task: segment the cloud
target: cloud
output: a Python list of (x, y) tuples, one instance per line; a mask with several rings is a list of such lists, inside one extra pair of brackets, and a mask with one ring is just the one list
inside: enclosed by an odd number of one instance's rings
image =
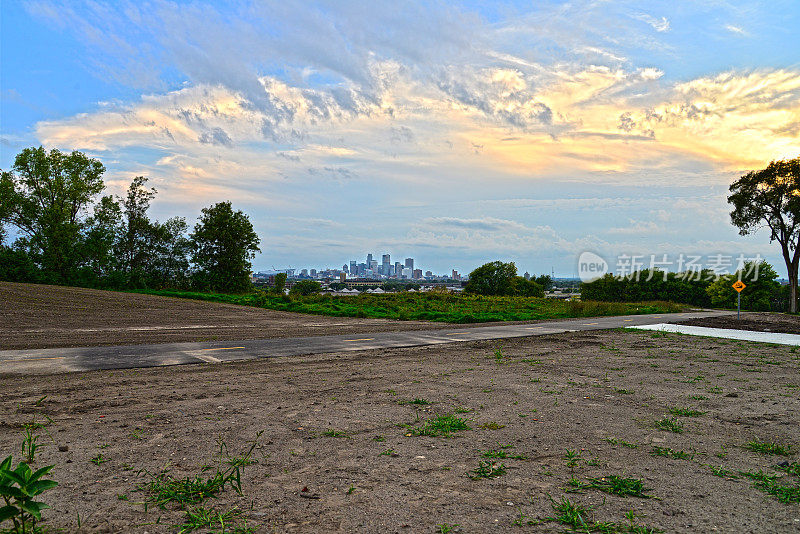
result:
[(743, 28), (729, 24), (727, 24), (726, 26), (725, 24), (725, 29), (730, 32), (738, 35), (744, 37), (749, 37), (750, 33), (744, 30)]
[(667, 32), (670, 28), (670, 24), (669, 20), (665, 17), (657, 18), (652, 16), (645, 13), (635, 14), (634, 18), (643, 22), (649, 25), (658, 32)]

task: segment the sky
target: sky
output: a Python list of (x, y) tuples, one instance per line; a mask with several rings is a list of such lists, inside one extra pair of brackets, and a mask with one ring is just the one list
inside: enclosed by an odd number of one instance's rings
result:
[(630, 256), (669, 262), (695, 255), (704, 263), (760, 255), (786, 275), (777, 248), (765, 230), (743, 238), (731, 224), (726, 199), (731, 181), (774, 160), (800, 157), (800, 3), (793, 0), (749, 1), (604, 1), (598, 0), (506, 2), (304, 1), (2, 1), (0, 11), (0, 168), (9, 170), (18, 151), (31, 146), (83, 151), (105, 163), (107, 192), (121, 195), (134, 176), (145, 175), (158, 192), (150, 214), (161, 221), (179, 214), (193, 225), (201, 208), (226, 199), (249, 215), (262, 241), (254, 269), (340, 267), (351, 260), (390, 252), (393, 262), (412, 256), (423, 270), (468, 272), (488, 260), (514, 261), (521, 271), (575, 276), (580, 253), (599, 253), (615, 270)]

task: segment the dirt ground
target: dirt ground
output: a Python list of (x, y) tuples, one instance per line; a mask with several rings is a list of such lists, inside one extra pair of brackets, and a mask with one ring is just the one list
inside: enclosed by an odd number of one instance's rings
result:
[(800, 316), (774, 313), (765, 313), (743, 312), (740, 320), (734, 315), (714, 317), (684, 321), (679, 324), (717, 328), (734, 329), (753, 331), (772, 332), (777, 332), (795, 334), (800, 334)]
[[(144, 507), (147, 493), (136, 488), (153, 479), (139, 469), (157, 473), (166, 468), (175, 478), (196, 476), (206, 464), (216, 465), (221, 439), (232, 456), (241, 455), (262, 430), (250, 465), (241, 467), (241, 496), (229, 489), (199, 505), (221, 511), (239, 509), (238, 522), (260, 532), (440, 532), (565, 532), (567, 528), (546, 519), (554, 514), (550, 500), (568, 499), (594, 509), (593, 520), (625, 523), (624, 513), (634, 511), (636, 523), (668, 532), (800, 532), (800, 504), (785, 504), (755, 487), (740, 471), (778, 473), (782, 484), (797, 484), (796, 478), (776, 469), (781, 462), (797, 462), (800, 445), (800, 352), (788, 347), (639, 331), (603, 331), (426, 347), (271, 359), (220, 365), (199, 365), (30, 377), (0, 377), (0, 457), (19, 454), (25, 422), (51, 420), (41, 431), (35, 467), (56, 464), (51, 476), (61, 484), (42, 496), (54, 508), (45, 512), (48, 525), (70, 532), (176, 532), (186, 514), (173, 505)], [(571, 476), (578, 484), (609, 475), (642, 479), (651, 498), (613, 496), (593, 489), (568, 494)], [(446, 413), (464, 418), (470, 428), (444, 437), (413, 436), (429, 418)], [(472, 480), (469, 476), (489, 450), (527, 458), (494, 460), (493, 469), (502, 463), (506, 472), (497, 478)], [(794, 447), (789, 457), (750, 452), (745, 446), (756, 439)], [(653, 455), (654, 446), (687, 453), (687, 460)], [(657, 429), (656, 421), (674, 417), (683, 433)], [(696, 414), (671, 416), (674, 409), (697, 410)]]
[(388, 331), (431, 329), (449, 327), (444, 323), (331, 317), (291, 313), (241, 306), (165, 297), (68, 287), (0, 282), (0, 350), (184, 342), (226, 340), (240, 340)]

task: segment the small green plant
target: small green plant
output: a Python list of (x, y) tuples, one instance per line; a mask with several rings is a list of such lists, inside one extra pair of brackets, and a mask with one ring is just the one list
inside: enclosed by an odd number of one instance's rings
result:
[(666, 431), (669, 431), (675, 433), (683, 433), (684, 429), (683, 425), (676, 417), (670, 418), (665, 417), (655, 422), (655, 428)]
[(97, 455), (90, 459), (90, 463), (91, 462), (98, 466), (108, 461), (108, 458), (103, 455), (99, 453)]
[(694, 456), (682, 451), (676, 451), (670, 448), (666, 447), (652, 446), (651, 454), (655, 456), (660, 456), (675, 459), (683, 459), (690, 460)]
[(631, 496), (643, 498), (652, 498), (652, 496), (645, 493), (651, 489), (645, 487), (642, 479), (620, 477), (615, 475), (608, 475), (608, 476), (597, 478), (588, 478), (586, 482), (581, 484), (571, 491), (575, 492), (579, 492), (583, 490), (592, 489), (604, 492), (610, 494), (624, 497)]
[(420, 398), (414, 398), (413, 400), (405, 401), (401, 401), (397, 404), (403, 405), (407, 405), (409, 404), (416, 405), (428, 405), (432, 404), (428, 401), (424, 399)]
[(180, 534), (188, 533), (200, 529), (209, 528), (216, 532), (235, 534), (242, 534), (255, 532), (254, 530), (246, 526), (246, 522), (242, 525), (237, 525), (237, 519), (242, 513), (236, 508), (223, 512), (210, 508), (197, 507), (189, 509), (185, 511), (184, 523), (180, 525), (176, 525)]
[(638, 447), (638, 444), (632, 443), (622, 440), (615, 438), (605, 438), (605, 441), (614, 445), (618, 444), (624, 446), (624, 447), (634, 449)]
[(703, 415), (708, 412), (703, 411), (699, 411), (687, 408), (674, 407), (669, 409), (669, 412), (673, 415), (677, 416), (692, 417), (697, 417)]
[(12, 533), (35, 533), (43, 531), (35, 524), (41, 520), (41, 512), (50, 506), (34, 499), (44, 492), (57, 486), (57, 482), (42, 478), (53, 469), (54, 465), (43, 467), (33, 472), (27, 462), (21, 461), (12, 469), (13, 457), (9, 456), (0, 463), (0, 496), (6, 504), (0, 508), (0, 523), (9, 521), (13, 524)]
[(580, 453), (574, 450), (566, 449), (564, 457), (566, 461), (566, 466), (571, 469), (575, 467), (582, 459)]
[(387, 449), (385, 450), (378, 455), (380, 456), (395, 456), (396, 454), (396, 452), (392, 449)]
[(435, 437), (442, 436), (448, 436), (452, 433), (471, 429), (466, 420), (452, 415), (448, 414), (438, 416), (428, 420), (420, 427), (412, 430), (411, 434), (415, 436), (431, 436)]
[(710, 468), (713, 475), (724, 478), (734, 479), (738, 479), (740, 477), (734, 472), (726, 469), (720, 466), (711, 466)]
[(757, 439), (748, 443), (746, 449), (763, 454), (767, 454), (785, 456), (789, 456), (793, 453), (791, 445), (781, 445), (774, 442), (762, 441)]
[(386, 438), (384, 436), (380, 435), (376, 435), (373, 439), (373, 441), (378, 442), (382, 442), (386, 441)]
[(453, 524), (444, 523), (436, 525), (436, 532), (439, 534), (448, 534), (452, 532), (461, 525), (457, 524)]
[(796, 503), (800, 503), (800, 483), (789, 484), (785, 484), (782, 475), (767, 475), (760, 470), (757, 472), (740, 472), (741, 476), (753, 480), (755, 487), (764, 492), (775, 497), (779, 501), (786, 504)]
[(526, 460), (529, 458), (524, 455), (512, 455), (507, 453), (507, 449), (514, 448), (511, 446), (500, 446), (500, 449), (494, 449), (485, 451), (481, 451), (481, 456), (485, 458), (506, 459), (511, 459)]
[(504, 464), (490, 461), (480, 461), (478, 467), (471, 471), (467, 472), (468, 477), (473, 480), (487, 479), (496, 478), (506, 473), (506, 469)]
[(480, 425), (479, 424), (479, 428), (486, 430), (498, 430), (506, 427), (505, 426), (505, 425), (492, 421), (493, 422), (484, 423)]

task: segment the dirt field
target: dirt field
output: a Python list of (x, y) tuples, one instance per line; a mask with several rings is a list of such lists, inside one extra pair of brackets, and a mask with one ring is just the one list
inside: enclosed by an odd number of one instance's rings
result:
[(744, 312), (740, 320), (734, 315), (690, 320), (681, 322), (680, 324), (696, 326), (754, 331), (777, 332), (795, 334), (800, 334), (800, 316), (795, 316), (783, 314)]
[(330, 317), (290, 313), (240, 306), (172, 298), (67, 287), (0, 282), (0, 350), (14, 349), (137, 344), (224, 340), (242, 340), (384, 331), (431, 329), (448, 327), (443, 323)]
[[(0, 377), (0, 452), (18, 457), (25, 422), (53, 420), (42, 429), (35, 467), (56, 464), (51, 476), (61, 484), (42, 497), (55, 508), (44, 513), (49, 525), (71, 531), (100, 532), (176, 532), (186, 516), (175, 504), (143, 506), (149, 494), (136, 488), (152, 480), (141, 468), (156, 474), (166, 467), (175, 478), (198, 476), (205, 464), (217, 465), (220, 438), (231, 456), (242, 455), (261, 430), (251, 464), (241, 467), (241, 496), (229, 489), (197, 505), (225, 512), (238, 506), (238, 520), (258, 532), (438, 532), (454, 527), (453, 532), (565, 532), (568, 528), (546, 518), (556, 515), (550, 502), (566, 499), (594, 509), (592, 520), (628, 525), (624, 513), (634, 511), (636, 524), (671, 532), (800, 532), (800, 504), (785, 504), (759, 489), (742, 472), (776, 474), (773, 483), (796, 489), (799, 479), (775, 466), (796, 466), (800, 444), (800, 353), (786, 347), (648, 332), (606, 331), (488, 342), (264, 360), (222, 365), (203, 365), (35, 377)], [(641, 479), (650, 498), (611, 495), (586, 486), (592, 476)], [(441, 437), (414, 436), (431, 417), (447, 414), (464, 419), (470, 428)], [(793, 447), (788, 457), (748, 451), (747, 444), (757, 440)], [(570, 479), (585, 489), (569, 494)], [(682, 433), (656, 428), (657, 421), (676, 430), (682, 426)], [(468, 473), (499, 476), (472, 480)], [(506, 459), (484, 459), (492, 451)]]

